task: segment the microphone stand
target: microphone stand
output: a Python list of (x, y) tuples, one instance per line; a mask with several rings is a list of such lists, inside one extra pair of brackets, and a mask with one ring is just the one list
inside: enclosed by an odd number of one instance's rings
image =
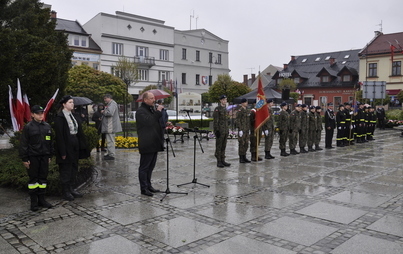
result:
[(170, 140), (169, 135), (166, 129), (165, 130), (166, 139), (165, 137), (166, 147), (166, 152), (167, 160), (166, 158), (167, 170), (167, 175), (166, 177), (167, 187), (165, 191), (162, 193), (166, 193), (165, 194), (160, 201), (161, 202), (163, 201), (165, 197), (169, 194), (183, 194), (187, 195), (189, 193), (185, 192), (171, 192), (169, 188), (169, 148), (170, 146), (174, 157), (176, 157), (175, 154), (172, 144)]
[(202, 152), (203, 154), (204, 152), (202, 145), (199, 138), (198, 137), (197, 132), (198, 132), (197, 128), (194, 127), (193, 124), (192, 120), (190, 116), (189, 111), (187, 111), (188, 116), (190, 120), (191, 125), (195, 134), (193, 138), (194, 138), (194, 154), (193, 171), (193, 179), (191, 182), (178, 185), (176, 186), (178, 187), (189, 184), (198, 184), (209, 188), (210, 186), (205, 184), (199, 183), (197, 182), (196, 173), (196, 140), (198, 141)]

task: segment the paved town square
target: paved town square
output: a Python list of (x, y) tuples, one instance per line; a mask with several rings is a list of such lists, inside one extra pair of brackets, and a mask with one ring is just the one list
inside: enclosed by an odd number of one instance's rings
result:
[[(279, 156), (278, 139), (274, 142), (272, 153), (275, 159), (239, 164), (237, 139), (228, 140), (226, 161), (231, 163), (231, 167), (217, 168), (214, 156), (215, 139), (201, 140), (203, 153), (197, 141), (196, 148), (195, 180), (194, 175), (194, 142), (193, 133), (182, 142), (172, 143), (176, 157), (169, 153), (169, 194), (161, 201), (166, 193), (158, 193), (151, 198), (140, 194), (137, 172), (140, 155), (136, 149), (128, 150), (118, 149), (115, 161), (102, 161), (102, 153), (91, 153), (96, 161), (96, 174), (90, 184), (82, 188), (85, 197), (71, 202), (64, 201), (59, 197), (47, 198), (56, 207), (35, 212), (29, 211), (29, 198), (26, 192), (3, 188), (0, 198), (0, 253), (225, 253), (332, 253), (399, 254), (403, 252), (403, 140), (398, 130), (376, 130), (375, 140), (363, 144), (283, 157)], [(163, 191), (167, 190), (166, 152), (161, 152), (153, 176), (153, 186)], [(173, 192), (184, 192), (189, 194), (178, 194)]]

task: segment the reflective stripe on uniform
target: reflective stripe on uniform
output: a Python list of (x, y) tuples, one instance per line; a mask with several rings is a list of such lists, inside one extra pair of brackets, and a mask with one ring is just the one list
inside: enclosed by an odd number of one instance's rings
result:
[(38, 187), (42, 189), (47, 187), (47, 184), (45, 183), (41, 184), (38, 184)]
[(40, 186), (39, 183), (36, 183), (32, 184), (28, 184), (28, 188), (31, 189), (35, 189), (39, 187)]

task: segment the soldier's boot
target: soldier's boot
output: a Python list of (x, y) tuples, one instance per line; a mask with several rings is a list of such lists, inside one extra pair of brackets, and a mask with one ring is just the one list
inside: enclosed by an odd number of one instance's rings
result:
[(306, 151), (304, 147), (300, 147), (300, 153), (308, 153), (308, 152), (307, 149)]
[(315, 152), (315, 150), (311, 147), (313, 146), (308, 146), (308, 151), (311, 152)]
[(270, 151), (265, 151), (265, 159), (274, 159), (275, 157), (270, 154)]
[(252, 161), (262, 161), (262, 158), (258, 157), (256, 152), (252, 152), (251, 155), (252, 153), (251, 160)]
[(315, 145), (315, 150), (317, 151), (324, 150), (320, 147), (319, 146), (319, 145)]
[(64, 199), (68, 201), (72, 201), (74, 200), (74, 196), (71, 194), (70, 189), (70, 184), (63, 184), (62, 188), (63, 194), (63, 199)]
[(225, 162), (225, 158), (222, 158), (221, 160), (222, 164), (226, 167), (228, 167), (232, 164)]
[(275, 157), (271, 155), (270, 151), (267, 151), (269, 156), (269, 159), (274, 159)]
[(290, 149), (290, 154), (292, 155), (296, 155), (300, 153), (296, 153), (298, 152), (294, 149)]
[(30, 196), (30, 210), (33, 211), (37, 211), (39, 210), (38, 201), (38, 196), (36, 190), (30, 190), (29, 194)]
[(217, 167), (222, 168), (224, 167), (224, 165), (220, 159), (217, 159)]
[(245, 157), (244, 155), (239, 155), (239, 162), (242, 163), (246, 163), (244, 156)]
[(70, 185), (70, 192), (74, 198), (79, 198), (83, 197), (83, 194), (80, 193), (75, 190), (74, 189), (72, 185)]
[(42, 193), (38, 195), (38, 205), (44, 208), (51, 208), (54, 206), (52, 205), (48, 202), (45, 199), (45, 195), (46, 194)]
[(251, 163), (251, 161), (247, 159), (246, 155), (243, 155), (244, 161), (247, 163)]
[(284, 150), (286, 149), (281, 149), (281, 151), (280, 155), (283, 156), (288, 156), (291, 154), (289, 154)]

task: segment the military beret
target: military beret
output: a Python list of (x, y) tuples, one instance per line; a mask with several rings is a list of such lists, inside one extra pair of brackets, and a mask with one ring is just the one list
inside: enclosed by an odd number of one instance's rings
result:
[(303, 105), (300, 104), (298, 104), (294, 107), (301, 107)]
[(340, 103), (339, 108), (344, 107), (344, 106), (345, 105), (341, 104)]
[(219, 99), (221, 100), (227, 98), (227, 96), (225, 95), (221, 95)]
[(63, 104), (67, 102), (69, 100), (74, 98), (70, 95), (67, 95), (63, 97), (62, 98), (59, 102), (59, 104)]
[(315, 105), (314, 107), (313, 105), (308, 108), (310, 109), (315, 109)]
[(242, 98), (241, 101), (241, 103), (247, 102), (247, 99), (246, 98)]
[(301, 107), (304, 108), (308, 106), (306, 104), (302, 104)]
[(348, 102), (345, 102), (344, 105), (347, 106), (347, 105), (351, 106), (352, 105)]
[(286, 102), (282, 102), (280, 105), (280, 107), (283, 107), (287, 105), (287, 103)]
[(267, 99), (266, 102), (269, 103), (271, 103), (275, 101), (272, 99)]
[(319, 106), (314, 107), (318, 110), (319, 109), (321, 109), (321, 107)]
[(333, 103), (331, 102), (326, 105), (328, 106), (333, 106)]
[(42, 107), (38, 105), (34, 105), (33, 107), (32, 105), (31, 112), (34, 113), (44, 112), (44, 111), (43, 107)]

